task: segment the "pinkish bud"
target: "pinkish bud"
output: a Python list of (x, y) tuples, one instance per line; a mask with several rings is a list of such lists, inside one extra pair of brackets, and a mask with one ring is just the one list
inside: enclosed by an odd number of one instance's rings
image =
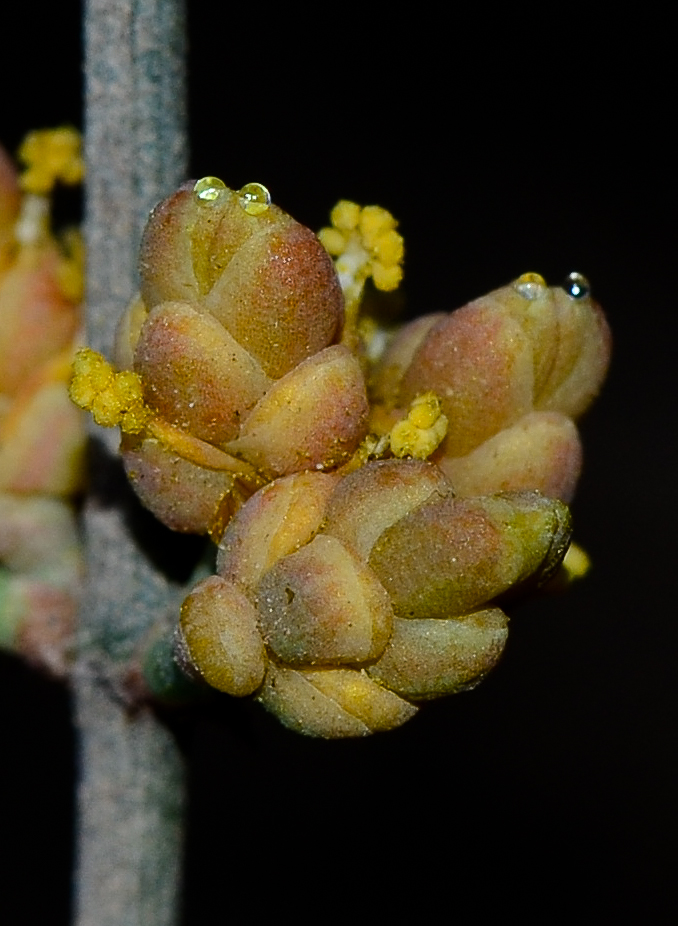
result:
[(269, 478), (311, 468), (331, 468), (345, 461), (356, 448), (365, 430), (368, 414), (368, 406), (363, 376), (358, 360), (344, 346), (336, 345), (327, 348), (302, 362), (273, 385), (249, 415), (245, 416), (240, 431), (240, 436), (225, 446), (229, 452), (248, 461)]
[(270, 483), (258, 492), (236, 513), (221, 541), (217, 561), (217, 573), (250, 589), (255, 588), (265, 573), (284, 557), (296, 551), (309, 542), (319, 529), (328, 502), (339, 480), (338, 476), (314, 472), (296, 474)]
[(366, 561), (378, 537), (388, 528), (428, 500), (439, 499), (452, 494), (452, 487), (441, 471), (427, 462), (411, 460), (383, 460), (364, 466), (343, 478), (329, 500), (323, 527), (324, 532), (336, 537)]
[(435, 498), (423, 504), (382, 533), (369, 554), (369, 564), (389, 593), (396, 616), (409, 618), (450, 617), (470, 612), (533, 576), (545, 581), (559, 565), (570, 541), (571, 531), (569, 512), (565, 505), (535, 493), (524, 492), (468, 498)]
[(237, 436), (241, 422), (272, 382), (258, 364), (235, 340), (214, 317), (183, 303), (164, 303), (151, 311), (142, 328), (135, 353), (134, 368), (142, 379), (146, 401), (165, 420), (205, 441), (221, 445)]
[(284, 558), (264, 575), (255, 592), (258, 605), (260, 625), (267, 644), (279, 660), (295, 665), (327, 665), (350, 664), (370, 661), (381, 655), (391, 634), (393, 612), (387, 594), (375, 575), (335, 538), (321, 533), (299, 551)]
[(25, 495), (0, 493), (0, 646), (17, 651), (32, 663), (58, 677), (63, 677), (67, 674), (69, 652), (75, 628), (83, 566), (77, 525), (74, 512), (64, 500), (42, 495)]
[(121, 446), (126, 473), (136, 493), (144, 505), (153, 511), (165, 525), (176, 531), (203, 533), (207, 526), (219, 520), (221, 506), (234, 490), (235, 482), (234, 474), (197, 465), (164, 446), (159, 439), (125, 435)]
[(70, 372), (71, 353), (67, 351), (47, 362), (33, 373), (17, 392), (2, 418), (0, 430), (0, 491), (66, 495), (78, 492), (84, 482), (85, 456), (85, 431), (82, 413), (70, 401), (66, 385)]
[(399, 405), (406, 406), (418, 395), (430, 390), (440, 398), (443, 411), (448, 419), (448, 433), (444, 443), (446, 453), (462, 456), (504, 427), (514, 423), (532, 408), (533, 390), (533, 357), (528, 338), (517, 321), (502, 311), (500, 305), (471, 303), (434, 325), (417, 351), (400, 384)]
[(441, 456), (438, 463), (442, 471), (447, 475), (458, 494), (465, 496), (480, 495), (488, 490), (507, 491), (534, 489), (551, 498), (557, 498), (568, 503), (573, 498), (582, 463), (581, 444), (576, 426), (570, 418), (555, 412), (531, 412), (523, 417), (515, 424), (500, 431), (464, 457)]

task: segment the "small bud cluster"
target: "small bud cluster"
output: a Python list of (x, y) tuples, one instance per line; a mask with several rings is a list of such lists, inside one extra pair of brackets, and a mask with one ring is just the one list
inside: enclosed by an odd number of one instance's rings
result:
[(84, 351), (77, 361), (71, 389), (73, 398), (102, 424), (121, 426), (123, 463), (143, 503), (173, 529), (209, 534), (219, 545), (216, 574), (200, 582), (184, 601), (176, 641), (176, 659), (187, 673), (232, 696), (253, 696), (294, 730), (322, 737), (358, 736), (402, 725), (428, 699), (470, 688), (496, 663), (506, 639), (507, 619), (497, 601), (538, 587), (557, 572), (570, 542), (569, 500), (576, 484), (581, 452), (574, 422), (601, 385), (609, 354), (608, 328), (585, 283), (552, 290), (534, 273), (449, 315), (425, 316), (398, 331), (379, 358), (367, 360), (359, 347), (357, 313), (366, 279), (389, 291), (400, 282), (403, 242), (387, 210), (341, 201), (319, 239), (272, 204), (267, 189), (256, 183), (233, 192), (215, 177), (184, 185), (154, 210), (143, 237), (140, 262), (141, 289), (120, 323), (116, 352), (117, 373), (100, 356)]
[(78, 134), (69, 128), (30, 133), (18, 153), (28, 167), (19, 177), (9, 157), (0, 151), (0, 645), (17, 651), (58, 676), (66, 672), (64, 647), (72, 631), (79, 591), (81, 564), (78, 536), (70, 500), (83, 484), (85, 428), (82, 416), (68, 399), (68, 379), (79, 324), (82, 287), (82, 245), (76, 231), (57, 241), (50, 227), (50, 194), (56, 181), (75, 183), (82, 173)]
[(448, 424), (444, 437), (431, 457), (451, 480), (457, 493), (469, 496), (509, 490), (535, 489), (567, 502), (572, 499), (581, 467), (581, 445), (574, 421), (585, 411), (600, 388), (609, 363), (610, 335), (604, 316), (585, 286), (548, 287), (539, 275), (531, 273), (449, 314), (426, 315), (404, 326), (393, 339), (374, 369), (371, 426), (378, 435), (387, 431), (411, 403), (426, 390), (434, 391)]
[(141, 292), (121, 321), (116, 354), (118, 366), (139, 376), (148, 426), (134, 431), (123, 426), (122, 455), (129, 478), (144, 504), (173, 529), (218, 535), (225, 512), (241, 503), (256, 488), (277, 477), (304, 470), (334, 468), (349, 458), (365, 435), (368, 409), (364, 380), (358, 360), (340, 341), (344, 318), (343, 295), (331, 260), (315, 236), (263, 196), (255, 197), (249, 184), (245, 193), (231, 191), (213, 177), (210, 183), (187, 184), (153, 211), (143, 237), (140, 262)]
[(220, 691), (239, 696), (253, 694), (287, 725), (307, 734), (326, 737), (357, 736), (398, 726), (414, 715), (418, 702), (473, 687), (497, 661), (507, 636), (507, 616), (491, 602), (506, 590), (527, 581), (544, 582), (559, 564), (570, 537), (569, 512), (562, 503), (526, 492), (459, 500), (438, 467), (423, 461), (391, 459), (369, 463), (349, 475), (304, 473), (274, 481), (251, 498), (229, 524), (219, 548), (217, 575), (200, 582), (183, 604), (178, 650), (189, 667)]

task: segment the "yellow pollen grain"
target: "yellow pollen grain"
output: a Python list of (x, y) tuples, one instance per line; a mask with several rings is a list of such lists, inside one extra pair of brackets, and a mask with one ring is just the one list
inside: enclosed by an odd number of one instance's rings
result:
[(361, 210), (359, 205), (353, 202), (345, 200), (340, 200), (331, 211), (330, 218), (332, 225), (337, 229), (344, 231), (351, 231), (357, 227), (361, 216)]

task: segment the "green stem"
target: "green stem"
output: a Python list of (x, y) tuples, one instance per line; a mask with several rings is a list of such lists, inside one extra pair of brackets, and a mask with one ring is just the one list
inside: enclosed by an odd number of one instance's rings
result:
[[(84, 512), (88, 575), (81, 615), (80, 644), (74, 675), (75, 718), (80, 746), (79, 814), (75, 895), (76, 926), (169, 926), (178, 920), (184, 777), (183, 762), (173, 736), (150, 709), (130, 710), (125, 699), (125, 672), (149, 628), (176, 613), (178, 590), (151, 555), (152, 545), (136, 539), (143, 531), (144, 518), (128, 492), (108, 435), (93, 433), (92, 487)], [(136, 254), (141, 230), (150, 208), (186, 176), (184, 49), (185, 32), (182, 0), (87, 0), (85, 8), (86, 78), (86, 155), (88, 164), (86, 220), (88, 251), (88, 343), (110, 356), (116, 321), (136, 287)]]

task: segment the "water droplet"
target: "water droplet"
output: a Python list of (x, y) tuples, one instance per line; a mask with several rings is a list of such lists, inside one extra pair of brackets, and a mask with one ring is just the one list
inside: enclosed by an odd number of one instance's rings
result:
[(211, 203), (218, 200), (223, 197), (227, 189), (225, 183), (217, 177), (211, 176), (207, 176), (198, 180), (194, 185), (193, 192), (197, 199), (203, 203)]
[(522, 297), (531, 301), (535, 300), (546, 294), (547, 290), (547, 285), (545, 280), (540, 274), (529, 272), (521, 275), (513, 284), (514, 288)]
[(566, 278), (563, 284), (563, 288), (570, 297), (576, 299), (582, 299), (590, 294), (590, 284), (587, 278), (581, 274), (576, 272), (571, 272)]
[(253, 216), (259, 215), (267, 210), (271, 203), (271, 197), (267, 188), (261, 184), (257, 183), (248, 183), (239, 192), (239, 203), (246, 213)]

